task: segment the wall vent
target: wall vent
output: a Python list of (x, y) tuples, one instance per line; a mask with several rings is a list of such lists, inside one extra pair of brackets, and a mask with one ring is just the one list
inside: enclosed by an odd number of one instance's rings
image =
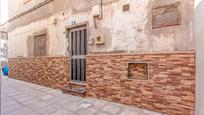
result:
[(133, 63), (128, 63), (128, 73), (127, 77), (130, 79), (143, 80), (149, 80), (149, 63), (141, 62), (131, 62)]

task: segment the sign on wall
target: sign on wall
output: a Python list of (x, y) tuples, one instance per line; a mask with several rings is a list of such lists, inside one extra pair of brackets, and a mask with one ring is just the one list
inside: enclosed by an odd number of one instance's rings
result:
[(178, 2), (173, 4), (157, 7), (158, 8), (153, 8), (152, 13), (152, 24), (153, 28), (157, 28), (162, 27), (171, 26), (180, 25), (181, 23), (181, 13), (180, 8), (181, 4), (182, 3)]

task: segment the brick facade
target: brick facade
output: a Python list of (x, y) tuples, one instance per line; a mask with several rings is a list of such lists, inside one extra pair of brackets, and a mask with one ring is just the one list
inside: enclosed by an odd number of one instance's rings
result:
[(13, 78), (29, 82), (45, 86), (55, 88), (63, 88), (65, 84), (66, 85), (69, 80), (69, 70), (68, 68), (69, 62), (67, 57), (43, 57), (39, 58), (13, 58), (9, 59), (9, 68), (10, 68), (9, 72), (9, 76)]
[[(86, 96), (91, 97), (107, 100), (147, 109), (164, 113), (171, 115), (193, 115), (195, 108), (195, 52), (184, 52), (182, 53), (139, 54), (92, 54), (87, 56), (86, 67), (86, 76), (87, 80), (85, 84), (83, 84), (87, 91)], [(69, 62), (67, 57), (47, 57), (43, 58), (15, 58), (9, 59), (10, 72), (9, 75), (10, 77), (34, 83), (50, 87), (57, 88), (61, 88), (66, 85), (69, 81)], [(127, 62), (149, 62), (149, 80), (145, 80), (129, 79), (127, 76)]]
[[(195, 106), (195, 54), (192, 52), (184, 53), (178, 53), (156, 54), (128, 55), (91, 55), (87, 57), (87, 82), (88, 96), (94, 97), (111, 101), (117, 102), (151, 110), (169, 114), (170, 115), (193, 115)], [(149, 69), (150, 79), (148, 80), (133, 80), (127, 78), (127, 62), (150, 62), (150, 71)]]

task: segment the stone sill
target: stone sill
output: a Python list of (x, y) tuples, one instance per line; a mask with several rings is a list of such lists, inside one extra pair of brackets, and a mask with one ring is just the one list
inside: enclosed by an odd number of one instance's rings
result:
[[(191, 54), (196, 53), (195, 50), (190, 50), (192, 51), (180, 51), (164, 52), (158, 52), (142, 53), (132, 53), (116, 52), (92, 52), (87, 55), (86, 56), (86, 57), (99, 56), (121, 56), (119, 55), (125, 56), (144, 55), (157, 55), (172, 54)], [(34, 59), (38, 58), (36, 59), (40, 58), (38, 59), (43, 58), (71, 58), (68, 56), (44, 56), (42, 57), (10, 57), (7, 59)]]
[(86, 86), (86, 82), (78, 82), (70, 81), (69, 84), (77, 85)]
[(111, 53), (107, 52), (103, 52), (97, 53), (98, 52), (94, 53), (91, 53), (85, 57), (100, 56), (121, 56), (119, 55), (126, 56), (132, 56), (136, 55), (134, 56), (139, 55), (157, 55), (172, 54), (191, 54), (195, 53), (195, 50), (191, 50), (189, 51), (179, 51), (165, 52), (157, 52), (143, 53), (115, 53), (109, 52)]
[(35, 59), (38, 58), (36, 59), (45, 58), (70, 58), (67, 56), (43, 56), (41, 57), (10, 57), (7, 59)]

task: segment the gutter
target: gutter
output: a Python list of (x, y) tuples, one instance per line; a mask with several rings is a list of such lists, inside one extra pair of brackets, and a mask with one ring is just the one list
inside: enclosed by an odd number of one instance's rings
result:
[(10, 18), (7, 22), (10, 22), (18, 18), (31, 12), (37, 9), (38, 9), (43, 6), (55, 0), (44, 0), (46, 1), (42, 2), (35, 6), (25, 11), (14, 16)]

